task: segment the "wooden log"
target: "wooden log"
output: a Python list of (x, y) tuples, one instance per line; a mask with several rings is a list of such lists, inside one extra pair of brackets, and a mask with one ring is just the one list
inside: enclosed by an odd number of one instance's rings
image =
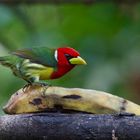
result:
[(55, 140), (139, 140), (140, 138), (140, 116), (131, 116), (109, 115), (100, 115), (86, 114), (76, 113), (72, 114), (52, 113), (37, 113), (35, 114), (27, 114), (9, 115), (1, 116), (0, 119), (0, 140)]

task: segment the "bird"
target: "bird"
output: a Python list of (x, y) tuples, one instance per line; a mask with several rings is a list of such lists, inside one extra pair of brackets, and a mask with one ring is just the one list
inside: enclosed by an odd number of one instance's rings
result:
[(5, 65), (3, 66), (9, 67), (12, 71), (14, 75), (24, 80), (29, 84), (40, 82), (40, 80), (49, 80), (56, 79), (61, 77), (67, 73), (71, 70), (77, 65), (85, 65), (87, 64), (85, 60), (81, 57), (80, 58), (80, 53), (73, 48), (72, 48), (68, 46), (63, 46), (65, 47), (61, 47), (54, 49), (55, 48), (42, 47), (26, 48), (12, 52), (8, 55), (6, 56), (0, 57), (0, 64)]

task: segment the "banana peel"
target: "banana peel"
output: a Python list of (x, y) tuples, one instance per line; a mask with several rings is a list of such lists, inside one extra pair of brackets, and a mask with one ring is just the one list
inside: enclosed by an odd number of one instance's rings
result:
[(103, 114), (118, 113), (122, 112), (133, 113), (137, 115), (140, 115), (140, 106), (132, 102), (127, 100), (105, 92), (93, 90), (76, 88), (69, 88), (57, 87), (49, 86), (34, 85), (30, 86), (24, 90), (23, 88), (19, 90), (14, 94), (11, 97), (6, 106), (3, 107), (4, 112), (8, 114), (16, 114), (27, 113), (42, 112), (46, 112), (46, 111), (55, 109), (56, 110), (61, 108), (61, 110), (69, 110), (78, 111), (96, 114)]

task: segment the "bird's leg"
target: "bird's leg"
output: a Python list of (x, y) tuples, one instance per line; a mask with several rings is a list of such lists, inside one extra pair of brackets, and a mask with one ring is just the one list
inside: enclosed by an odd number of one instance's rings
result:
[(28, 82), (26, 83), (28, 84), (24, 85), (23, 89), (24, 93), (30, 86), (33, 86), (35, 81), (39, 79), (38, 77), (27, 77), (29, 78), (24, 78), (24, 80)]
[(23, 88), (24, 93), (29, 87), (34, 86), (38, 86), (45, 87), (45, 88), (51, 85), (49, 85), (49, 84), (45, 82), (41, 82), (39, 81), (39, 77), (37, 76), (33, 76), (35, 77), (31, 77), (29, 78), (28, 76), (28, 79), (23, 79), (26, 80), (28, 82)]
[(34, 79), (33, 85), (46, 86), (50, 85), (49, 84), (45, 82), (43, 82), (39, 80), (39, 76), (35, 76)]
[(32, 77), (30, 81), (31, 81), (31, 85), (35, 85), (44, 86), (48, 86), (49, 84), (48, 83), (39, 81), (39, 76), (36, 76)]
[(45, 86), (49, 86), (49, 84), (45, 82), (34, 82), (33, 85)]

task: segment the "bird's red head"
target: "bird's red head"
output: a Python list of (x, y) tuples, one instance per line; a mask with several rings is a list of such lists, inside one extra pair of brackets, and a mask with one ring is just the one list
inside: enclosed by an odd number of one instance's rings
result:
[(70, 59), (74, 58), (78, 58), (76, 57), (80, 56), (79, 52), (72, 48), (68, 47), (64, 47), (62, 48), (58, 48), (56, 52), (54, 53), (56, 53), (55, 56), (60, 66), (61, 65), (70, 65), (71, 63), (70, 64)]
[(86, 64), (85, 60), (81, 58), (79, 52), (72, 48), (68, 47), (61, 47), (63, 48), (59, 48), (55, 50), (55, 54), (54, 55), (57, 62), (57, 71), (56, 71), (52, 74), (51, 79), (54, 79), (62, 76), (72, 69), (75, 65), (80, 65), (84, 64), (82, 65)]

